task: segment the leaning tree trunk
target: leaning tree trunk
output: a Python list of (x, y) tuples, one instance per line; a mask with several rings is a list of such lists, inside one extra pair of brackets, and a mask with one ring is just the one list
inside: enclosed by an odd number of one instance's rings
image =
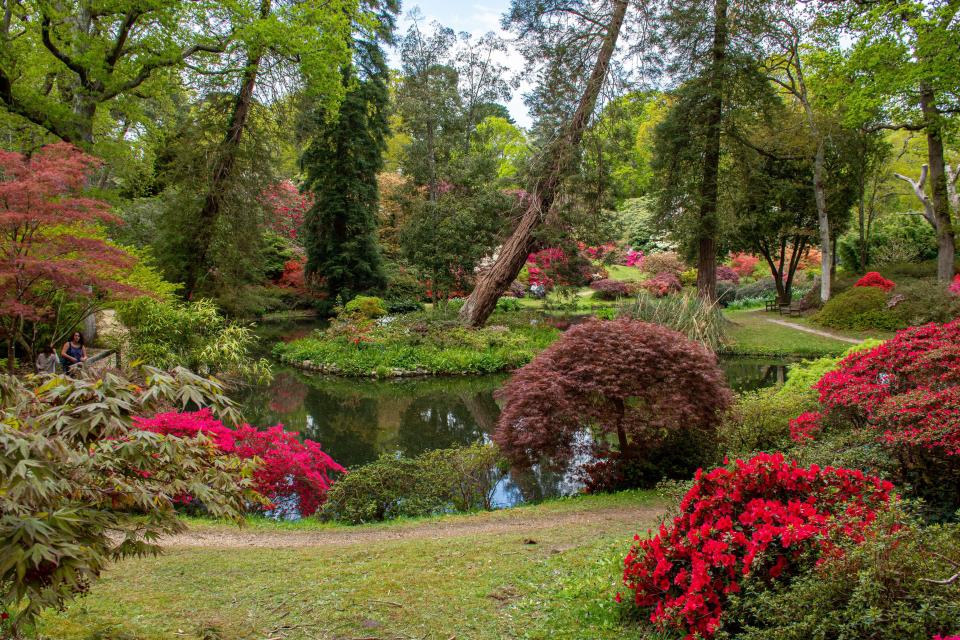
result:
[(516, 227), (500, 249), (499, 256), (489, 270), (480, 277), (473, 291), (460, 311), (461, 323), (478, 328), (484, 324), (495, 308), (497, 301), (519, 274), (533, 245), (533, 232), (550, 210), (563, 179), (572, 170), (575, 151), (579, 145), (607, 74), (628, 6), (627, 0), (614, 0), (614, 10), (594, 66), (576, 110), (559, 138), (548, 147), (543, 171), (537, 176), (522, 203), (524, 211)]
[(941, 134), (942, 119), (937, 108), (934, 92), (929, 86), (923, 85), (920, 92), (920, 104), (924, 119), (927, 142), (930, 185), (930, 201), (936, 224), (938, 246), (937, 277), (940, 282), (949, 282), (953, 277), (956, 246), (954, 229), (951, 220), (943, 142)]
[[(233, 108), (225, 136), (216, 155), (206, 195), (193, 230), (192, 250), (187, 267), (185, 287), (187, 297), (191, 298), (202, 280), (206, 271), (210, 245), (213, 239), (215, 229), (220, 218), (224, 192), (232, 176), (243, 134), (246, 128), (252, 103), (262, 57), (262, 50), (253, 50), (248, 55), (239, 90), (235, 98)], [(265, 20), (271, 14), (271, 0), (261, 0), (260, 17)]]
[(721, 136), (724, 83), (724, 68), (728, 38), (727, 16), (728, 12), (728, 0), (716, 0), (714, 7), (714, 28), (710, 77), (710, 93), (708, 101), (706, 119), (706, 136), (700, 190), (700, 202), (698, 239), (697, 289), (700, 297), (709, 302), (717, 301), (717, 281), (716, 274), (717, 252), (716, 240), (719, 230), (718, 207), (718, 181), (721, 156)]

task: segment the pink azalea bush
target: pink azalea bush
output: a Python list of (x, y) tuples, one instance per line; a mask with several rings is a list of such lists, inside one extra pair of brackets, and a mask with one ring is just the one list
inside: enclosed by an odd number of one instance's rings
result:
[(345, 469), (322, 450), (319, 444), (310, 440), (300, 440), (296, 433), (285, 431), (281, 424), (265, 430), (259, 430), (247, 424), (231, 429), (212, 416), (209, 408), (195, 412), (171, 412), (158, 414), (151, 418), (136, 418), (135, 423), (139, 429), (182, 438), (196, 437), (200, 432), (210, 438), (221, 453), (245, 459), (258, 458), (261, 462), (254, 474), (254, 489), (273, 503), (267, 508), (307, 516), (316, 512), (326, 499), (326, 494), (332, 483), (331, 474), (345, 473)]
[(625, 259), (625, 266), (634, 267), (640, 269), (643, 267), (643, 263), (646, 255), (640, 250), (629, 249), (626, 254)]
[(682, 284), (678, 276), (673, 273), (667, 272), (663, 272), (640, 284), (640, 286), (647, 290), (652, 295), (659, 298), (664, 297), (672, 293), (676, 293), (682, 290)]
[(955, 275), (949, 288), (949, 292), (955, 295), (960, 295), (960, 274)]

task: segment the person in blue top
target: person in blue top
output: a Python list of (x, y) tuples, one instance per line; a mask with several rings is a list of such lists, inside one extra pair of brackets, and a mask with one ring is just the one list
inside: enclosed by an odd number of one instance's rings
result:
[(87, 359), (87, 355), (82, 334), (79, 332), (74, 332), (70, 340), (64, 343), (61, 352), (64, 370), (68, 372), (77, 365), (82, 363)]

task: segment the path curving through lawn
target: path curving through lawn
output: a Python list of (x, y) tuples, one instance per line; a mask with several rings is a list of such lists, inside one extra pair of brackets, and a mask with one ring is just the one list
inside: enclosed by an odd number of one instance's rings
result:
[(558, 530), (571, 526), (604, 529), (652, 523), (665, 511), (660, 505), (627, 506), (607, 507), (585, 511), (533, 514), (521, 509), (445, 519), (436, 519), (400, 525), (382, 526), (335, 527), (328, 530), (288, 530), (230, 527), (195, 527), (182, 534), (164, 538), (161, 543), (165, 548), (215, 548), (220, 549), (259, 548), (288, 549), (420, 540), (438, 540), (461, 537), (525, 535), (533, 539), (537, 531)]
[(819, 336), (836, 340), (852, 344), (862, 344), (865, 340), (843, 336), (826, 331), (815, 329), (791, 322), (779, 319), (769, 318), (764, 318), (766, 321), (796, 330)]

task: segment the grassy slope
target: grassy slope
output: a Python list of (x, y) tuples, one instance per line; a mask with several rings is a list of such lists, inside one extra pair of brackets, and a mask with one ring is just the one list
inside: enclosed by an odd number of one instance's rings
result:
[[(586, 496), (501, 512), (443, 518), (441, 522), (496, 522), (506, 519), (564, 516), (568, 523), (561, 527), (541, 527), (526, 533), (484, 533), (467, 536), (402, 538), (373, 544), (342, 544), (296, 548), (249, 549), (175, 548), (162, 557), (126, 561), (109, 569), (91, 593), (62, 612), (47, 614), (41, 629), (45, 637), (61, 639), (188, 639), (192, 638), (249, 639), (367, 638), (374, 639), (625, 638), (638, 633), (621, 622), (621, 608), (610, 600), (619, 586), (620, 562), (634, 535), (655, 524), (652, 514), (644, 523), (605, 515), (644, 507), (659, 508), (661, 503), (648, 493), (628, 492), (611, 496)], [(254, 521), (252, 526), (265, 534), (292, 529), (335, 531), (424, 529), (431, 520), (354, 528), (334, 527), (308, 522), (296, 525)], [(209, 533), (223, 525), (196, 520), (191, 524)]]
[[(728, 328), (728, 336), (730, 343), (727, 352), (736, 354), (751, 355), (817, 357), (828, 355), (839, 355), (850, 347), (851, 343), (811, 334), (770, 322), (765, 319), (766, 312), (753, 310), (728, 312), (725, 315), (731, 323)], [(792, 322), (797, 318), (784, 318)], [(774, 314), (768, 317), (779, 317)]]

